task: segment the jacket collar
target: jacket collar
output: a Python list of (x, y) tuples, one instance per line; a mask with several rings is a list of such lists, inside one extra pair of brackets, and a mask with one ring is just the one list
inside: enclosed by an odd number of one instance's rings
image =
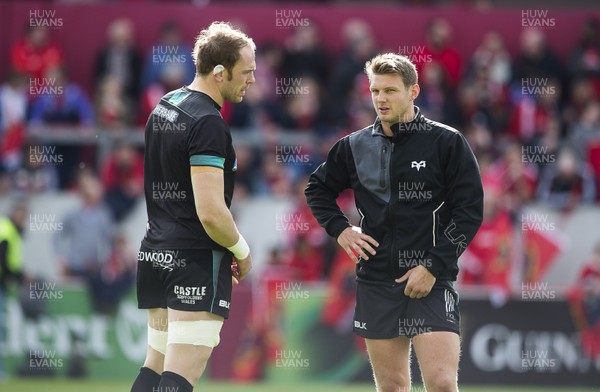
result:
[[(413, 120), (406, 122), (402, 122), (392, 125), (391, 128), (394, 135), (392, 138), (396, 139), (402, 135), (415, 133), (414, 129), (417, 129), (416, 123), (417, 124), (425, 122), (425, 117), (422, 115), (419, 107), (415, 105), (414, 107), (415, 113)], [(378, 116), (373, 124), (372, 135), (374, 136), (376, 135), (381, 136), (388, 137), (383, 131), (381, 121)]]

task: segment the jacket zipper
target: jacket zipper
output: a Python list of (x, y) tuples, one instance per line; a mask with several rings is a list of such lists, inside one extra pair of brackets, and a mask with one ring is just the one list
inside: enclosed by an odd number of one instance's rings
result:
[[(392, 276), (394, 276), (395, 270), (396, 257), (397, 253), (395, 246), (396, 222), (396, 218), (392, 211), (394, 206), (393, 205), (395, 197), (397, 190), (394, 190), (393, 183), (393, 154), (395, 145), (392, 141), (391, 146), (391, 153), (389, 159), (389, 173), (390, 189), (391, 193), (390, 198), (390, 205), (388, 206), (389, 212), (392, 216), (392, 230), (391, 237), (391, 250), (390, 254), (391, 260), (389, 267)], [(391, 286), (395, 286), (397, 285), (394, 281)]]
[(384, 144), (381, 159), (381, 165), (382, 169), (380, 175), (380, 186), (382, 189), (385, 188), (385, 183), (387, 168), (386, 161), (387, 155), (386, 157), (387, 149), (387, 148)]

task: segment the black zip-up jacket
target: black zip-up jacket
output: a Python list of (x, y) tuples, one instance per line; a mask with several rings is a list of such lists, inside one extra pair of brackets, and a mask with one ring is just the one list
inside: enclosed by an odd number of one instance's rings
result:
[(393, 125), (394, 137), (384, 135), (379, 119), (372, 125), (340, 139), (329, 151), (326, 162), (320, 165), (311, 175), (305, 193), (308, 204), (319, 223), (332, 237), (337, 238), (350, 224), (336, 203), (339, 193), (348, 188), (352, 188), (361, 219), (360, 223), (363, 233), (370, 235), (379, 242), (376, 255), (357, 263), (357, 280), (365, 282), (391, 284), (408, 270), (422, 264), (439, 280), (456, 280), (458, 272), (457, 260), (475, 235), (482, 221), (483, 209), (483, 190), (477, 162), (463, 135), (454, 128), (426, 119), (416, 106), (414, 121)]

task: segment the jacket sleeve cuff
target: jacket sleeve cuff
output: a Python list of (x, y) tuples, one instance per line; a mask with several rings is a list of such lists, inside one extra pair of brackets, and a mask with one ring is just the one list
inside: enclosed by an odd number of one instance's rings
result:
[(430, 263), (427, 263), (426, 267), (429, 272), (435, 277), (437, 278), (446, 268), (445, 264), (438, 258), (430, 254), (429, 253), (429, 257)]
[(327, 231), (330, 236), (336, 239), (337, 239), (340, 234), (347, 228), (351, 226), (349, 222), (346, 217), (342, 216), (337, 218), (328, 225)]

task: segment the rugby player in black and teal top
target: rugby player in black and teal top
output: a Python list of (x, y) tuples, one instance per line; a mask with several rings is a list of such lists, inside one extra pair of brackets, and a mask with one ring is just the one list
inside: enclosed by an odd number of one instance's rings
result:
[(144, 180), (148, 219), (145, 235), (138, 256), (137, 296), (139, 308), (148, 309), (148, 348), (145, 362), (132, 387), (131, 392), (173, 390), (181, 392), (191, 391), (204, 370), (214, 347), (219, 343), (222, 324), (229, 314), (232, 285), (245, 277), (251, 268), (250, 248), (239, 232), (229, 210), (231, 203), (237, 162), (230, 132), (220, 113), (221, 106), (225, 100), (235, 103), (241, 102), (248, 87), (254, 82), (255, 60), (255, 44), (245, 34), (225, 23), (215, 22), (200, 33), (196, 40), (193, 55), (197, 70), (195, 79), (190, 85), (166, 94), (150, 114), (145, 131), (145, 167)]

